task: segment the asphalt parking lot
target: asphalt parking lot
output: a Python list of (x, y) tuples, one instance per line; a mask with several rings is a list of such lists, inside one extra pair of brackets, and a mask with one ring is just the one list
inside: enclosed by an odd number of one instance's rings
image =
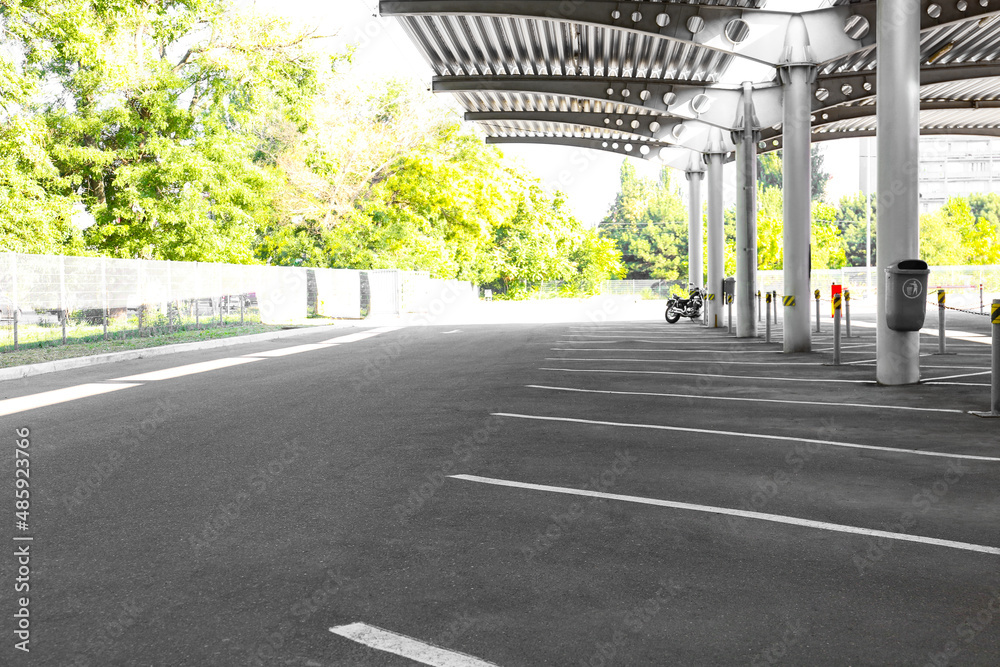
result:
[[(30, 655), (17, 651), (9, 630), (5, 665), (446, 665), (454, 667), (489, 665), (997, 665), (1000, 659), (1000, 422), (968, 415), (989, 405), (989, 354), (984, 317), (955, 316), (949, 356), (936, 356), (937, 339), (924, 335), (924, 385), (892, 388), (874, 384), (874, 331), (860, 315), (840, 367), (831, 367), (827, 322), (812, 354), (782, 355), (779, 342), (739, 341), (718, 330), (651, 320), (535, 324), (384, 327), (124, 362), (0, 383), (0, 409), (9, 428), (30, 430), (31, 530), (8, 534), (30, 537)], [(3, 561), (4, 586), (14, 586), (16, 559)], [(3, 475), (15, 478), (14, 456), (6, 456)]]

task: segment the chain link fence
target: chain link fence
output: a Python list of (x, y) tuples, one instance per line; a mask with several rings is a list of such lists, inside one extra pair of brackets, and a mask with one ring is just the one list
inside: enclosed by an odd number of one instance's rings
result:
[(0, 253), (0, 352), (25, 346), (146, 336), (214, 326), (300, 323), (310, 317), (357, 319), (371, 315), (398, 316), (426, 311), (430, 302), (445, 289), (472, 297), (477, 290), (468, 282), (432, 279), (428, 273), (390, 270), (362, 271), (334, 269), (157, 261)]
[[(666, 299), (675, 294), (686, 294), (684, 281), (676, 280), (610, 280), (600, 282), (598, 293), (604, 296), (621, 296), (642, 299)], [(565, 293), (565, 281), (549, 281), (541, 283), (538, 296), (543, 299), (564, 297), (573, 295)]]
[[(930, 267), (929, 292), (933, 293), (940, 289), (946, 290), (949, 306), (976, 312), (985, 313), (992, 298), (1000, 297), (1000, 266), (954, 266), (950, 267)], [(812, 272), (810, 291), (818, 289), (824, 297), (829, 297), (831, 284), (838, 284), (851, 291), (851, 299), (856, 300), (873, 300), (877, 297), (878, 273), (876, 267), (870, 268), (848, 268), (836, 270), (816, 270)], [(760, 271), (758, 275), (758, 289), (764, 292), (776, 291), (784, 295), (783, 271)]]

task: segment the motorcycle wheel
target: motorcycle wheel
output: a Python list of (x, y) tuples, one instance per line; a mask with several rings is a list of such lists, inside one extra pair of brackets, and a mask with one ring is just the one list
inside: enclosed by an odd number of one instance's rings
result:
[(674, 310), (673, 308), (668, 306), (665, 314), (665, 318), (668, 323), (673, 324), (679, 321), (680, 317), (680, 313)]

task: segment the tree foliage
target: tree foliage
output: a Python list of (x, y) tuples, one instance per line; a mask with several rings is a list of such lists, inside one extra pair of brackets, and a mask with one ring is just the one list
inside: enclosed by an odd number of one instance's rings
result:
[[(98, 253), (121, 257), (249, 263), (261, 261), (321, 266), (416, 269), (516, 289), (543, 280), (560, 279), (582, 289), (618, 271), (618, 251), (569, 216), (560, 197), (549, 194), (521, 168), (460, 127), (457, 116), (412, 81), (362, 81), (349, 72), (353, 51), (330, 53), (315, 30), (262, 14), (238, 0), (31, 0), (0, 0), (0, 13), (8, 48), (0, 53), (0, 239), (4, 249), (35, 252)], [(71, 221), (85, 208), (94, 220), (82, 234)]]
[(599, 226), (601, 236), (611, 240), (621, 249), (627, 279), (647, 279), (651, 278), (675, 280), (688, 275), (688, 236), (687, 209), (672, 178), (672, 170), (664, 167), (657, 181), (639, 177), (632, 163), (625, 159), (620, 170), (620, 190), (606, 217)]

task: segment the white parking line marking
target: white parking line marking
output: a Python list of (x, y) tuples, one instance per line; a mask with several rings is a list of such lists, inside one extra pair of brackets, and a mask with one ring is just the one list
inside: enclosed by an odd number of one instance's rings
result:
[(359, 622), (330, 628), (333, 633), (377, 650), (398, 655), (423, 664), (438, 667), (498, 667), (495, 664), (458, 652), (442, 648), (390, 631), (363, 623)]
[(53, 405), (139, 386), (141, 384), (105, 384), (89, 383), (76, 386), (8, 399), (0, 400), (0, 416), (5, 416), (29, 410)]
[(326, 344), (338, 344), (356, 342), (379, 335), (381, 332), (370, 331), (368, 332), (361, 332), (333, 338), (322, 342)]
[(928, 378), (927, 381), (937, 381), (955, 379), (978, 376), (991, 374), (992, 370), (988, 370), (981, 372), (956, 375), (942, 377)]
[(224, 358), (206, 362), (202, 362), (134, 375), (114, 379), (110, 381), (133, 381), (137, 382), (156, 381), (169, 379), (216, 370), (229, 367), (264, 360), (259, 357), (239, 357), (237, 358)]
[(529, 420), (548, 421), (593, 425), (692, 433), (742, 438), (816, 444), (853, 449), (869, 450), (893, 453), (968, 460), (1000, 462), (1000, 458), (982, 456), (896, 448), (798, 437), (704, 429), (647, 424), (617, 422), (560, 417), (554, 417), (508, 413), (491, 413), (496, 416)]
[(696, 353), (719, 354), (784, 354), (779, 350), (718, 350), (696, 349), (680, 349), (676, 350), (664, 349), (642, 349), (620, 348), (550, 348), (550, 351), (594, 352), (596, 351), (609, 352), (631, 353), (640, 352), (655, 352), (659, 353), (663, 352), (683, 354)]
[(925, 381), (920, 384), (933, 385), (961, 386), (978, 387), (991, 387), (991, 384), (987, 383), (973, 383), (951, 382), (945, 382)]
[(546, 371), (580, 373), (642, 374), (686, 376), (752, 380), (767, 380), (797, 382), (828, 383), (867, 384), (875, 384), (874, 381), (861, 380), (827, 379), (787, 378), (776, 377), (731, 375), (661, 371), (616, 370), (612, 369), (573, 369), (551, 368), (540, 368), (539, 370)]
[(443, 332), (443, 335), (448, 335), (458, 333), (461, 331), (459, 330), (452, 330), (454, 331)]
[[(655, 344), (679, 344), (702, 345), (728, 345), (733, 346), (737, 344), (737, 339), (725, 340), (692, 340), (679, 337), (675, 339), (653, 340), (637, 339), (636, 337), (622, 336), (589, 336), (586, 338), (596, 338), (625, 340)], [(613, 341), (603, 340), (559, 340), (556, 344), (605, 344)], [(751, 341), (755, 341), (762, 344), (764, 339), (751, 339)]]
[(387, 326), (383, 327), (375, 328), (369, 331), (369, 333), (388, 333), (402, 329), (404, 327), (396, 326)]
[(337, 344), (306, 344), (278, 349), (262, 352), (243, 355), (245, 357), (262, 357), (266, 358), (281, 357), (299, 353), (329, 348)]
[(829, 531), (877, 537), (945, 547), (960, 550), (990, 554), (1000, 555), (1000, 548), (908, 534), (817, 521), (781, 515), (640, 497), (563, 487), (533, 484), (463, 474), (450, 476), (456, 479), (492, 485), (571, 495), (592, 497), (706, 513), (718, 514), (811, 528)]
[[(955, 330), (946, 329), (946, 337), (967, 342), (981, 343), (987, 345), (992, 345), (991, 337), (985, 335)], [(930, 337), (937, 338), (939, 334), (938, 329), (923, 328), (919, 332)], [(855, 322), (854, 326), (869, 328), (877, 328), (877, 324), (865, 322)]]
[(694, 359), (646, 359), (624, 358), (576, 358), (558, 357), (556, 358), (546, 358), (545, 361), (585, 361), (589, 362), (596, 361), (603, 361), (653, 363), (681, 363), (690, 364), (699, 363), (719, 365), (733, 365), (772, 366), (807, 366), (818, 367), (824, 365), (820, 362), (748, 362)]
[(537, 385), (527, 385), (525, 387), (558, 391), (620, 395), (646, 396), (726, 401), (805, 405), (810, 405), (826, 407), (844, 407), (870, 409), (888, 409), (910, 411), (919, 411), (941, 413), (966, 414), (963, 410), (949, 409), (939, 409), (889, 405), (850, 403), (819, 401), (799, 401), (776, 399), (767, 399), (681, 394), (600, 390), (595, 390)]

